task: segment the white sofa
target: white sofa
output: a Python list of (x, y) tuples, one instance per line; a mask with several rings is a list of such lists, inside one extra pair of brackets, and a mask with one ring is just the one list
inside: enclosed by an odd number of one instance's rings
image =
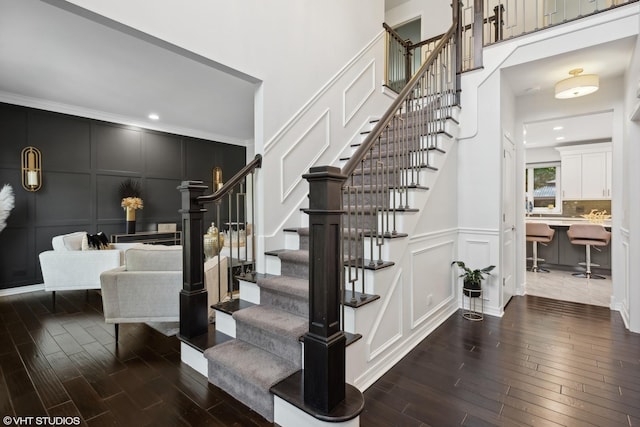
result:
[(102, 292), (103, 311), (106, 323), (115, 324), (116, 343), (118, 339), (118, 327), (119, 323), (166, 322), (179, 321), (179, 293), (183, 285), (182, 260), (182, 246), (139, 245), (127, 250), (124, 255), (125, 261), (123, 265), (104, 272), (100, 276)]
[(55, 291), (70, 290), (77, 290), (100, 289), (100, 274), (104, 271), (120, 266), (123, 262), (125, 250), (136, 245), (129, 243), (112, 245), (113, 249), (91, 250), (82, 250), (82, 241), (87, 232), (78, 232), (57, 236), (52, 239), (52, 249), (39, 254), (40, 264), (42, 272), (45, 290), (53, 292), (53, 299), (55, 303)]

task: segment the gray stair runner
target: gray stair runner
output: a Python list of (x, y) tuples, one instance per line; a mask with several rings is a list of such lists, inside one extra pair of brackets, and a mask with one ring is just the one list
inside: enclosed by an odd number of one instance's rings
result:
[[(273, 396), (269, 388), (301, 369), (302, 357), (300, 338), (308, 329), (309, 299), (309, 228), (296, 229), (299, 239), (299, 250), (275, 251), (281, 262), (281, 276), (259, 277), (256, 282), (260, 289), (260, 305), (241, 309), (232, 314), (236, 324), (236, 339), (224, 343), (206, 350), (204, 355), (208, 361), (208, 377), (210, 382), (224, 390), (270, 421), (273, 421)], [(370, 234), (369, 230), (374, 228), (376, 209), (371, 209), (371, 218), (359, 223), (360, 230), (345, 230), (345, 246), (349, 241), (362, 243), (362, 236)], [(349, 185), (361, 185), (370, 181), (372, 174), (366, 162)], [(384, 157), (387, 149), (391, 153), (397, 153), (398, 148), (393, 147), (385, 135), (381, 151), (376, 152), (378, 157)], [(425, 131), (412, 125), (409, 132), (431, 133), (442, 131), (431, 127)], [(369, 204), (373, 198), (368, 195), (357, 203)], [(379, 190), (378, 198), (382, 194), (388, 197), (389, 188)], [(386, 165), (393, 172), (399, 172), (401, 168)], [(355, 255), (362, 260), (363, 254), (359, 249)], [(391, 185), (400, 185), (399, 179)], [(383, 266), (393, 265), (385, 262)], [(404, 153), (412, 153), (405, 149)]]
[[(224, 390), (270, 421), (273, 421), (273, 396), (270, 391), (271, 387), (300, 369), (302, 364), (302, 349), (300, 338), (308, 329), (309, 291), (308, 277), (309, 259), (308, 249), (283, 251), (278, 254), (281, 260), (281, 276), (259, 278), (256, 283), (260, 288), (260, 305), (242, 309), (232, 314), (236, 324), (236, 339), (206, 350), (203, 354), (208, 361), (208, 378), (210, 382)], [(308, 245), (308, 229), (299, 229), (300, 246)]]

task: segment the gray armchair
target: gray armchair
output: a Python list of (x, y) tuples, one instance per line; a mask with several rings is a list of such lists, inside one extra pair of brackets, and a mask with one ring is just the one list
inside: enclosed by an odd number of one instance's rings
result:
[(118, 324), (123, 323), (161, 322), (179, 321), (179, 293), (182, 288), (182, 246), (141, 245), (126, 250), (124, 257), (125, 261), (124, 265), (104, 272), (100, 276), (105, 322), (115, 324), (116, 343), (118, 340)]

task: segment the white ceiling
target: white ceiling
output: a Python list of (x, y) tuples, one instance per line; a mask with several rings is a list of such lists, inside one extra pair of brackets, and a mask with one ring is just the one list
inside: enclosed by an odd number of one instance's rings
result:
[(553, 88), (556, 82), (571, 77), (567, 72), (576, 68), (584, 68), (584, 74), (598, 74), (601, 79), (605, 79), (623, 75), (628, 66), (635, 43), (635, 38), (631, 37), (611, 42), (602, 44), (543, 59), (504, 69), (504, 75), (516, 96), (525, 95), (547, 89)]
[[(240, 144), (250, 144), (254, 134), (253, 100), (256, 80), (246, 76), (231, 75), (223, 66), (153, 40), (130, 29), (124, 33), (102, 18), (89, 19), (59, 8), (41, 0), (0, 0), (0, 100), (87, 116), (187, 135)], [(580, 67), (587, 73), (598, 73), (602, 79), (622, 75), (627, 67), (634, 43), (634, 39), (625, 39), (506, 69), (504, 75), (517, 96), (526, 96), (542, 90), (550, 90), (557, 81), (567, 77), (570, 69)], [(539, 144), (555, 145), (555, 139), (550, 142), (547, 124), (527, 124), (527, 146)], [(565, 141), (581, 141), (588, 135), (572, 134), (570, 129), (581, 130), (580, 121), (595, 118), (568, 118), (564, 121)], [(385, 0), (386, 9), (395, 7), (409, 0)], [(146, 117), (151, 112), (157, 113), (161, 119), (155, 123)], [(590, 135), (589, 140), (607, 137)]]
[[(108, 26), (105, 19), (100, 23), (38, 0), (0, 0), (0, 101), (19, 103), (64, 112), (77, 111), (79, 115), (157, 129), (192, 136), (245, 145), (253, 140), (255, 80), (239, 78), (228, 73), (218, 64), (174, 47), (170, 50), (159, 41), (145, 41), (131, 29), (126, 33)], [(156, 123), (146, 117), (153, 112), (161, 117)]]
[(571, 116), (555, 119), (529, 123), (525, 124), (526, 135), (524, 137), (526, 144), (526, 148), (533, 148), (568, 145), (578, 142), (603, 142), (611, 139), (613, 128), (613, 112), (608, 111), (577, 116)]
[[(569, 77), (568, 71), (575, 68), (584, 68), (584, 74), (596, 74), (603, 80), (622, 76), (627, 68), (635, 45), (635, 38), (628, 38), (583, 49), (504, 69), (503, 74), (514, 93), (519, 98), (545, 91), (551, 95), (556, 82)], [(554, 119), (525, 124), (527, 148), (565, 145), (578, 142), (596, 142), (611, 139), (613, 118), (611, 113), (593, 112), (595, 113), (578, 116), (555, 117)], [(563, 130), (553, 130), (553, 127), (563, 126)], [(557, 140), (561, 136), (565, 138)]]

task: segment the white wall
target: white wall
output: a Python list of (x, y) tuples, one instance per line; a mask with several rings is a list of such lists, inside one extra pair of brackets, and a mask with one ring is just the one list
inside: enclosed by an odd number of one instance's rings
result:
[(410, 0), (392, 9), (386, 11), (384, 19), (387, 24), (394, 27), (412, 20), (418, 17), (421, 17), (421, 31), (422, 37), (420, 41), (445, 33), (451, 25), (451, 19), (452, 13), (450, 0)]
[(525, 148), (525, 160), (526, 164), (533, 163), (538, 163), (553, 162), (560, 161), (560, 152), (553, 147), (540, 147), (536, 148)]
[[(624, 317), (631, 331), (640, 332), (640, 268), (637, 261), (640, 257), (640, 197), (637, 192), (640, 184), (640, 169), (637, 164), (640, 157), (640, 123), (637, 117), (632, 121), (625, 121), (624, 137), (622, 147), (619, 154), (614, 152), (614, 160), (622, 164), (624, 170), (618, 182), (623, 202), (621, 206), (620, 237), (621, 242), (615, 267), (622, 272), (620, 276), (622, 296), (618, 302)], [(625, 80), (625, 119), (638, 110), (640, 100), (636, 95), (640, 82), (640, 40), (637, 40), (633, 56)]]
[[(264, 1), (260, 0), (227, 1), (217, 0), (194, 0), (186, 2), (177, 2), (173, 0), (155, 0), (152, 8), (147, 2), (83, 0), (69, 0), (69, 2), (208, 58), (230, 68), (252, 76), (264, 82), (264, 137), (267, 142), (287, 120), (327, 81), (380, 31), (384, 10), (384, 0), (369, 0), (306, 2), (291, 0)], [(258, 152), (262, 151), (260, 141), (256, 141)]]
[[(383, 76), (383, 38), (384, 0), (370, 0), (303, 2), (292, 0), (276, 0), (267, 2), (260, 0), (227, 1), (197, 0), (182, 3), (171, 0), (156, 0), (151, 8), (145, 2), (81, 0), (69, 0), (74, 4), (217, 62), (221, 68), (259, 80), (255, 98), (255, 152), (263, 154), (263, 164), (255, 190), (257, 194), (257, 230), (259, 237), (257, 253), (263, 254), (265, 249), (277, 249), (282, 242), (281, 227), (292, 225), (292, 217), (298, 218), (298, 209), (304, 206), (308, 185), (300, 177), (310, 166), (336, 163), (342, 151), (373, 114), (381, 115), (391, 99), (380, 92)], [(264, 256), (259, 256), (257, 269), (262, 272)]]
[[(500, 242), (498, 236), (501, 205), (496, 197), (500, 188), (499, 164), (501, 140), (501, 119), (507, 119), (502, 113), (495, 96), (501, 89), (501, 76), (499, 70), (572, 51), (580, 48), (639, 34), (637, 9), (610, 12), (606, 19), (595, 17), (578, 30), (580, 23), (574, 24), (573, 29), (561, 26), (493, 46), (484, 50), (484, 69), (466, 73), (462, 76), (462, 101), (461, 134), (459, 159), (459, 213), (460, 233), (459, 254), (477, 258), (479, 265), (487, 261), (497, 265), (497, 255)], [(515, 129), (522, 129), (523, 122), (567, 115), (566, 108), (549, 92), (535, 94), (518, 100)], [(602, 80), (601, 90), (585, 98), (585, 103), (598, 104), (600, 109), (614, 110), (614, 151), (621, 152), (623, 120), (621, 80)], [(611, 306), (618, 308), (626, 298), (622, 279), (614, 275), (614, 299)], [(619, 218), (614, 218), (612, 248), (615, 257), (621, 250)], [(488, 307), (495, 309), (500, 308), (497, 286), (490, 284)], [(622, 180), (622, 165), (618, 164), (614, 171), (614, 186)], [(573, 114), (578, 114), (588, 108), (572, 102)], [(523, 222), (518, 233), (518, 248), (524, 248), (523, 237)], [(620, 211), (621, 198), (614, 195), (613, 212)], [(485, 246), (475, 253), (470, 249), (479, 247), (471, 244), (477, 241), (485, 241)], [(522, 143), (522, 132), (513, 132), (518, 142)], [(630, 299), (631, 304), (640, 304), (640, 299)], [(524, 111), (530, 111), (524, 120), (522, 117)], [(599, 111), (591, 104), (589, 111)]]

